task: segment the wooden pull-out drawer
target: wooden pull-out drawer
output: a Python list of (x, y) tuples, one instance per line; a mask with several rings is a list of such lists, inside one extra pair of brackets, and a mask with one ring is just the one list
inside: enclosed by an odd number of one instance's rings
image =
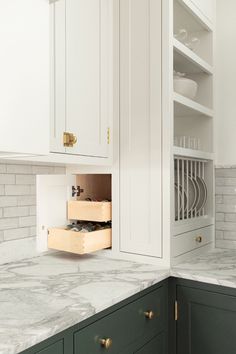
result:
[(82, 254), (91, 253), (106, 248), (110, 248), (112, 243), (111, 238), (111, 228), (104, 229), (86, 233), (67, 230), (62, 227), (60, 228), (50, 228), (48, 231), (48, 248), (69, 252), (77, 254)]
[(176, 236), (173, 239), (173, 256), (176, 257), (204, 246), (212, 242), (213, 242), (213, 226), (209, 226), (204, 228), (203, 228), (189, 232)]
[(98, 222), (106, 222), (112, 220), (112, 213), (111, 202), (104, 202), (82, 201), (69, 201), (68, 204), (68, 219), (73, 220), (93, 221)]
[(165, 316), (167, 316), (165, 304), (165, 291), (163, 286), (158, 289), (125, 306), (118, 310), (79, 331), (74, 334), (74, 341), (75, 345), (74, 352), (76, 354), (97, 354), (105, 352), (112, 354), (117, 354), (123, 352), (124, 348), (133, 343), (141, 338), (146, 338), (147, 341), (163, 330), (165, 323)]

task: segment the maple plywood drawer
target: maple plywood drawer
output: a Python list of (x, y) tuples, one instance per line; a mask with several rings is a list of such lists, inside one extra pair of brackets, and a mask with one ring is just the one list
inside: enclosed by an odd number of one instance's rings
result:
[(110, 228), (91, 232), (85, 233), (68, 230), (62, 227), (63, 228), (52, 228), (48, 229), (48, 248), (69, 252), (77, 254), (85, 254), (94, 252), (106, 248), (110, 248), (112, 244), (111, 237), (112, 233)]
[(111, 202), (103, 202), (83, 201), (69, 201), (68, 204), (68, 219), (73, 220), (93, 221), (98, 222), (106, 222), (111, 220), (112, 218), (112, 211)]
[(182, 234), (174, 237), (173, 240), (173, 256), (176, 257), (204, 246), (208, 244), (213, 242), (213, 237), (214, 233), (213, 226), (209, 226), (204, 228), (203, 228)]

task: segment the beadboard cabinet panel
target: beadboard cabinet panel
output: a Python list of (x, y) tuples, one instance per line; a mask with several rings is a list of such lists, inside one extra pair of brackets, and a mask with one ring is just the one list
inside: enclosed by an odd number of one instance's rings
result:
[(24, 155), (30, 154), (35, 155), (45, 154), (49, 153), (49, 38), (49, 11), (50, 9), (48, 0), (9, 0), (0, 2), (0, 40), (1, 44), (0, 67), (0, 129), (1, 133), (0, 146), (0, 157), (15, 155), (19, 154)]
[[(52, 5), (52, 16), (54, 24), (52, 28), (52, 39), (54, 43), (54, 58), (53, 62), (54, 70), (54, 88), (53, 92), (54, 102), (52, 109), (52, 122), (51, 126), (52, 136), (52, 143), (51, 148), (53, 152), (61, 152), (70, 154), (99, 157), (108, 157), (108, 131), (112, 117), (112, 63), (113, 57), (112, 53), (113, 47), (112, 43), (113, 23), (113, 1), (107, 0), (61, 0)], [(65, 131), (72, 133), (76, 136), (77, 142), (74, 146), (63, 148), (63, 135)]]
[(136, 254), (158, 257), (162, 257), (162, 222), (161, 218), (162, 196), (162, 102), (161, 95), (162, 75), (161, 49), (162, 25), (162, 4), (161, 0), (120, 0), (120, 7), (120, 223), (121, 251)]

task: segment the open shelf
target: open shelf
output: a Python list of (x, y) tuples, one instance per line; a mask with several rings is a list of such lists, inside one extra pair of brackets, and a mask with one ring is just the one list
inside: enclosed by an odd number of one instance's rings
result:
[(184, 10), (188, 13), (190, 18), (191, 18), (191, 26), (195, 27), (209, 31), (212, 31), (213, 29), (213, 25), (211, 21), (199, 10), (191, 0), (176, 0)]
[(176, 117), (195, 116), (204, 116), (210, 118), (214, 117), (213, 116), (213, 110), (206, 107), (186, 97), (181, 95), (174, 92), (173, 95), (173, 100), (175, 104), (174, 111)]
[(199, 150), (196, 150), (174, 146), (173, 149), (173, 153), (175, 156), (179, 156), (183, 157), (200, 159), (207, 160), (214, 160), (214, 153), (207, 152)]
[(177, 39), (173, 38), (174, 60), (174, 66), (176, 70), (187, 73), (206, 73), (212, 75), (213, 73), (213, 67), (205, 61), (199, 57), (196, 53), (191, 50), (179, 41)]

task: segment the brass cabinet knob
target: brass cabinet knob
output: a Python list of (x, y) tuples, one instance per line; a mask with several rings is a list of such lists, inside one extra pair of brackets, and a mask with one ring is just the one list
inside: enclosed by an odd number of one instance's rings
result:
[(112, 346), (112, 340), (111, 338), (108, 338), (104, 339), (100, 339), (100, 343), (103, 348), (108, 349)]
[(201, 243), (202, 241), (202, 236), (197, 236), (195, 239), (195, 240), (197, 243)]
[(148, 311), (144, 312), (144, 314), (147, 319), (152, 320), (154, 317), (155, 316), (153, 311)]
[(63, 145), (66, 147), (72, 147), (76, 144), (78, 139), (77, 138), (73, 133), (65, 132), (64, 131), (63, 138)]

